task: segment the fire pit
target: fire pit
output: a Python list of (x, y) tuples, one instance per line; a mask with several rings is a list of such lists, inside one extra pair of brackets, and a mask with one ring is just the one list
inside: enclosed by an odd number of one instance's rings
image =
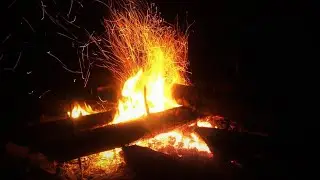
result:
[[(149, 160), (150, 166), (153, 158), (155, 163), (163, 167), (166, 163), (173, 166), (177, 163), (187, 164), (191, 165), (196, 162), (198, 166), (212, 160), (213, 154), (205, 141), (193, 130), (197, 127), (208, 127), (212, 128), (218, 125), (217, 121), (222, 121), (221, 117), (214, 116), (198, 117), (191, 113), (183, 114), (189, 111), (182, 110), (191, 110), (184, 107), (180, 107), (157, 113), (152, 113), (145, 117), (126, 123), (115, 124), (109, 123), (108, 125), (89, 130), (91, 135), (99, 129), (103, 133), (96, 136), (92, 140), (100, 141), (101, 147), (94, 142), (85, 141), (82, 149), (86, 149), (86, 151), (78, 151), (73, 145), (67, 158), (74, 157), (77, 153), (80, 158), (69, 161), (63, 167), (68, 170), (79, 173), (81, 168), (84, 176), (103, 174), (113, 175), (126, 174), (128, 167), (141, 168), (147, 164), (138, 161), (140, 160), (145, 162)], [(61, 157), (67, 150), (57, 152), (57, 157)], [(106, 151), (100, 152), (92, 154), (103, 149), (111, 149)], [(91, 148), (85, 148), (90, 144)], [(112, 128), (111, 133), (107, 132)], [(82, 119), (74, 119), (77, 121)]]
[[(112, 20), (105, 20), (106, 34), (103, 38), (93, 37), (92, 38), (104, 58), (102, 62), (117, 78), (122, 86), (120, 98), (114, 111), (100, 112), (85, 104), (75, 104), (68, 113), (69, 118), (49, 124), (47, 128), (40, 127), (33, 131), (34, 136), (42, 135), (39, 141), (34, 142), (34, 147), (52, 159), (59, 162), (68, 162), (64, 167), (68, 169), (78, 169), (73, 166), (74, 158), (77, 162), (76, 166), (81, 169), (85, 177), (100, 171), (107, 173), (113, 172), (132, 160), (131, 152), (144, 151), (143, 147), (147, 147), (148, 151), (161, 153), (164, 158), (200, 157), (206, 159), (212, 158), (213, 154), (202, 138), (193, 130), (197, 127), (214, 127), (215, 120), (221, 118), (215, 117), (210, 119), (192, 108), (178, 103), (178, 98), (174, 97), (173, 89), (179, 84), (188, 85), (187, 72), (188, 64), (187, 53), (188, 47), (187, 34), (180, 32), (178, 28), (165, 22), (159, 15), (154, 6), (149, 6), (143, 3), (135, 2), (129, 2), (120, 9), (111, 9)], [(112, 49), (107, 53), (105, 49)], [(55, 147), (60, 147), (57, 151)]]

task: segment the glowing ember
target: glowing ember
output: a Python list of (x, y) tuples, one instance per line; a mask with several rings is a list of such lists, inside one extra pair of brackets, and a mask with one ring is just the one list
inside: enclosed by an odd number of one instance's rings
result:
[(197, 153), (198, 156), (205, 156), (212, 157), (212, 154), (205, 142), (196, 134), (187, 130), (183, 131), (184, 130), (176, 130), (167, 133), (163, 133), (155, 136), (155, 137), (148, 139), (140, 140), (134, 144), (145, 147), (168, 154), (172, 154), (180, 156), (187, 155), (189, 154), (194, 155), (193, 153)]
[(81, 116), (83, 116), (95, 113), (96, 112), (92, 110), (91, 106), (86, 104), (85, 102), (83, 107), (82, 108), (80, 104), (76, 103), (73, 108), (71, 112), (67, 112), (68, 116), (73, 118), (75, 119)]
[(200, 120), (198, 121), (197, 122), (197, 126), (200, 127), (206, 127), (211, 128), (212, 126), (213, 125), (209, 122)]
[(121, 154), (122, 149), (120, 148), (115, 148), (115, 149), (98, 153), (98, 157), (96, 162), (95, 160), (94, 166), (99, 167), (109, 167), (113, 168), (113, 167), (118, 165), (120, 164), (124, 164), (124, 160)]

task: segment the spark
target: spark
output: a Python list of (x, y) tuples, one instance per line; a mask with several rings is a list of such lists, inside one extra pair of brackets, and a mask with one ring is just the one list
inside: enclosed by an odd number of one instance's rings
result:
[(34, 28), (33, 28), (29, 22), (28, 22), (26, 18), (22, 17), (22, 18), (29, 26), (32, 31), (35, 32)]
[(79, 5), (83, 8), (83, 5), (80, 3), (82, 2), (76, 1)]
[(14, 71), (18, 65), (18, 64), (20, 61), (21, 56), (22, 54), (22, 50), (19, 54), (18, 58), (14, 67), (13, 68)]
[(41, 1), (42, 15), (41, 21), (42, 20), (44, 19), (45, 9), (46, 5), (43, 4), (43, 1)]
[(11, 36), (11, 34), (10, 32), (2, 42), (2, 44), (6, 42)]
[(69, 17), (72, 9), (73, 4), (73, 0), (71, 0), (71, 2), (70, 7), (68, 12), (67, 17)]
[(19, 54), (18, 58), (13, 68), (4, 68), (4, 70), (9, 70), (10, 72), (10, 70), (14, 72), (20, 61), (21, 56), (22, 54), (22, 50)]
[(73, 34), (64, 26), (57, 20), (52, 17), (48, 12), (44, 10), (44, 12), (49, 18), (53, 23), (57, 25), (70, 34), (76, 39), (78, 38)]
[(69, 22), (74, 23), (76, 21), (76, 17), (78, 16), (75, 16), (73, 20)]
[(34, 90), (33, 89), (32, 91), (27, 93), (30, 95), (34, 93)]
[(77, 73), (81, 74), (81, 72), (68, 69), (66, 65), (57, 57), (54, 55), (49, 51), (46, 53), (51, 56), (57, 60), (59, 63), (60, 61), (60, 63), (64, 69), (72, 73)]
[(102, 102), (104, 103), (109, 101), (105, 100), (102, 100), (100, 96), (98, 96), (98, 99)]
[(101, 103), (99, 102), (96, 103), (98, 104), (104, 109), (102, 110), (106, 110), (105, 106)]
[(78, 58), (81, 72), (82, 72), (82, 79), (85, 79), (83, 71), (84, 68), (85, 70), (84, 60), (85, 62), (84, 57), (85, 59), (84, 50), (86, 46), (87, 48), (88, 44), (85, 44), (85, 45), (80, 48), (82, 48), (81, 53), (81, 61), (80, 58)]
[(76, 21), (76, 17), (77, 17), (76, 15), (72, 21), (68, 21), (66, 18), (62, 17), (66, 22), (76, 27), (77, 28), (81, 28), (77, 25), (73, 23)]
[(110, 5), (109, 7), (106, 3), (99, 0), (93, 0), (100, 3), (104, 5), (108, 8), (112, 7)]
[(71, 40), (77, 41), (76, 40), (76, 39), (70, 37), (62, 33), (58, 32), (56, 33), (67, 38)]
[(62, 28), (63, 29), (67, 32), (71, 34), (76, 40), (77, 38), (74, 34), (70, 33), (66, 27), (61, 24), (58, 20), (56, 20), (45, 11), (46, 15), (48, 15), (49, 19), (55, 24)]
[(32, 72), (33, 71), (28, 71), (27, 73), (29, 76)]
[(7, 8), (9, 8), (7, 9), (11, 8), (12, 5), (15, 4), (16, 0), (15, 0), (10, 4), (9, 4)]
[[(79, 60), (78, 58), (80, 67), (82, 74), (82, 79), (84, 79), (84, 87), (86, 87), (90, 76), (91, 74), (90, 70), (94, 62), (90, 62), (89, 55), (89, 49), (88, 47), (90, 43), (92, 43), (93, 42), (89, 42), (80, 47), (82, 48), (81, 53), (81, 61), (79, 57)], [(90, 34), (85, 28), (85, 30), (89, 36), (89, 39), (94, 42), (94, 40), (93, 36), (94, 32), (93, 32)], [(85, 58), (88, 62), (88, 67), (85, 67)], [(83, 74), (83, 70), (86, 70), (85, 74), (84, 72)], [(87, 50), (86, 51), (86, 52), (83, 51)]]
[(84, 79), (82, 67), (82, 63), (81, 62), (80, 57), (78, 58), (80, 70), (82, 79)]
[(84, 87), (86, 87), (91, 73), (89, 67), (87, 73), (84, 84)]
[(46, 94), (52, 90), (48, 90), (46, 91), (39, 96), (38, 98), (40, 99)]

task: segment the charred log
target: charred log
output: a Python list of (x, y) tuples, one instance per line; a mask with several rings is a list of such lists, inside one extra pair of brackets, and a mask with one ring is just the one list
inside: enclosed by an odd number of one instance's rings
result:
[(71, 120), (74, 122), (74, 126), (76, 131), (81, 131), (90, 129), (101, 126), (106, 125), (106, 124), (111, 122), (115, 113), (114, 111), (108, 111), (106, 112), (98, 113), (85, 116), (81, 116), (74, 120)]
[(194, 161), (187, 160), (182, 157), (174, 157), (160, 152), (154, 151), (148, 148), (138, 146), (134, 146), (123, 147), (124, 157), (126, 163), (135, 173), (138, 179), (197, 179), (201, 179), (210, 177), (214, 179), (221, 179), (223, 171), (219, 174), (216, 166), (212, 159), (206, 159)]
[(34, 125), (24, 130), (27, 131), (23, 133), (19, 133), (22, 134), (27, 135), (29, 140), (34, 141), (38, 140), (42, 141), (44, 139), (49, 140), (47, 141), (54, 140), (73, 138), (75, 132), (78, 131), (83, 131), (91, 129), (97, 127), (102, 126), (110, 122), (112, 119), (114, 113), (112, 111), (108, 111), (106, 112), (98, 113), (86, 116), (82, 116), (76, 119), (67, 118), (54, 121), (51, 121)]
[(282, 151), (277, 144), (277, 140), (270, 136), (258, 133), (244, 132), (237, 132), (219, 129), (207, 128), (197, 128), (196, 131), (207, 143), (214, 155), (214, 158), (222, 164), (228, 164), (228, 166), (236, 170), (235, 177), (241, 179), (267, 179), (279, 177), (279, 173), (280, 174), (284, 172), (284, 166), (287, 162), (284, 161)]
[(173, 98), (180, 104), (187, 107), (194, 108), (204, 113), (212, 114), (212, 113), (216, 114), (220, 114), (221, 113), (216, 101), (217, 101), (212, 92), (206, 91), (207, 90), (197, 88), (193, 86), (182, 85), (180, 84), (175, 84), (173, 87), (172, 92)]
[[(187, 123), (197, 119), (200, 115), (189, 108), (183, 107), (178, 107), (166, 111), (150, 114), (150, 115), (130, 122), (110, 125), (89, 130), (90, 131), (73, 131), (73, 135), (69, 134), (66, 137), (47, 140), (42, 138), (35, 144), (32, 145), (41, 152), (53, 159), (61, 161), (65, 161), (107, 150), (126, 145), (143, 137), (150, 135), (150, 136), (158, 133), (167, 131), (184, 125)], [(96, 118), (101, 116), (90, 116), (90, 115), (85, 118), (95, 117)]]
[(273, 145), (270, 137), (266, 135), (255, 133), (245, 132), (241, 132), (229, 131), (224, 129), (206, 128), (197, 128), (195, 130), (206, 142), (215, 156), (225, 160), (242, 159), (248, 159), (252, 157), (258, 157), (262, 158), (262, 155), (266, 157), (263, 158), (267, 158), (267, 155), (271, 153)]

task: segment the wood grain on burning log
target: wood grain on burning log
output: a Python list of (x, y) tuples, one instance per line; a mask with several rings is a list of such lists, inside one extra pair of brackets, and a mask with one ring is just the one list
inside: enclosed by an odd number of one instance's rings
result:
[(86, 130), (97, 127), (105, 125), (111, 122), (114, 116), (115, 112), (116, 111), (106, 111), (108, 112), (104, 112), (92, 114), (91, 115), (81, 116), (76, 119), (71, 119), (74, 123), (75, 130), (78, 131), (82, 130)]
[[(35, 145), (39, 151), (56, 160), (65, 161), (84, 156), (119, 147), (129, 144), (143, 137), (156, 134), (174, 129), (194, 120), (201, 116), (190, 108), (182, 107), (179, 107), (157, 113), (153, 113), (148, 116), (137, 119), (133, 121), (96, 128), (89, 131), (74, 131), (74, 134), (63, 138), (50, 139), (52, 141), (47, 141), (46, 139), (42, 139), (42, 141)], [(90, 119), (90, 117), (103, 118), (99, 116), (94, 116), (88, 115), (86, 118)]]
[[(83, 116), (79, 117), (76, 119), (68, 118), (51, 121), (34, 125), (26, 129), (25, 135), (28, 136), (29, 140), (33, 141), (40, 140), (38, 141), (43, 141), (43, 139), (49, 140), (56, 140), (68, 138), (72, 138), (73, 137), (75, 132), (78, 131), (83, 131), (87, 130), (104, 125), (112, 121), (112, 120), (114, 113), (113, 111), (107, 111), (105, 112), (104, 112), (93, 114), (87, 116)], [(33, 142), (36, 143), (38, 142)]]

